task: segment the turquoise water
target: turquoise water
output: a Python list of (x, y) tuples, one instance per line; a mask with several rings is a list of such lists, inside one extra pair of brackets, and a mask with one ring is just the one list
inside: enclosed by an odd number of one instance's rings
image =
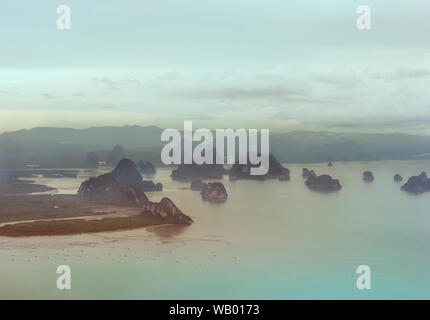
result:
[[(61, 237), (0, 238), (0, 298), (38, 298), (93, 299), (97, 298), (182, 299), (285, 299), (308, 298), (312, 299), (411, 298), (430, 298), (430, 194), (412, 195), (400, 191), (400, 184), (393, 181), (393, 174), (400, 173), (405, 179), (424, 170), (430, 172), (430, 161), (384, 161), (361, 163), (336, 163), (330, 168), (325, 164), (304, 165), (320, 174), (327, 173), (340, 180), (343, 187), (338, 193), (323, 194), (307, 189), (301, 176), (302, 165), (287, 165), (292, 171), (292, 181), (223, 181), (230, 197), (225, 204), (217, 205), (202, 202), (199, 193), (190, 191), (187, 184), (170, 181), (170, 170), (160, 169), (154, 180), (164, 183), (163, 193), (148, 193), (153, 201), (165, 196), (170, 197), (182, 211), (194, 219), (194, 224), (188, 227), (160, 227), (136, 230)], [(56, 288), (56, 267), (61, 264), (70, 265), (72, 272), (72, 290), (61, 291)], [(364, 264), (371, 268), (372, 290), (357, 290), (355, 268)], [(76, 190), (86, 172), (77, 179), (49, 179), (49, 184), (66, 193)], [(371, 183), (364, 183), (360, 176), (364, 170), (372, 170), (376, 180)]]

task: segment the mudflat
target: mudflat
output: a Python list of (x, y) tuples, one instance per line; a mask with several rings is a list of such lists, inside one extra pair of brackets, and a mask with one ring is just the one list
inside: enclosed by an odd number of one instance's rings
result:
[(100, 203), (82, 200), (78, 195), (41, 195), (3, 196), (0, 196), (0, 236), (10, 236), (14, 237), (27, 236), (56, 235), (78, 234), (83, 233), (122, 230), (149, 226), (168, 223), (168, 221), (142, 213), (143, 209), (117, 204), (114, 206), (108, 206), (104, 203)]

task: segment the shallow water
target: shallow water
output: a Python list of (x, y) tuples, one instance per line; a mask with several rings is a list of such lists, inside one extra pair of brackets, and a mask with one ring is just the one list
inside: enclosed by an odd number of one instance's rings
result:
[[(337, 193), (319, 193), (307, 189), (301, 176), (302, 165), (286, 165), (292, 170), (291, 181), (223, 181), (230, 197), (225, 204), (217, 205), (202, 202), (199, 193), (190, 191), (187, 184), (171, 181), (169, 169), (160, 169), (153, 180), (164, 183), (164, 191), (147, 193), (151, 200), (158, 200), (164, 196), (170, 197), (183, 212), (191, 216), (195, 222), (190, 227), (156, 227), (135, 230), (60, 237), (0, 238), (0, 298), (90, 298), (199, 299), (222, 298), (226, 299), (343, 298), (430, 298), (430, 194), (412, 195), (400, 191), (400, 184), (393, 181), (394, 173), (400, 173), (405, 179), (424, 170), (430, 171), (430, 161), (384, 161), (361, 163), (334, 163), (334, 168), (323, 164), (304, 165), (320, 174), (327, 173), (340, 180), (343, 188)], [(37, 178), (36, 182), (59, 188), (60, 194), (76, 191), (83, 179), (92, 174), (82, 171), (77, 179), (69, 178), (59, 179)], [(69, 265), (72, 271), (72, 290), (59, 291), (56, 287), (56, 267), (61, 264)], [(372, 290), (361, 290), (356, 289), (356, 267), (365, 264), (372, 269)], [(360, 176), (364, 170), (372, 170), (376, 179), (371, 183), (364, 183)]]

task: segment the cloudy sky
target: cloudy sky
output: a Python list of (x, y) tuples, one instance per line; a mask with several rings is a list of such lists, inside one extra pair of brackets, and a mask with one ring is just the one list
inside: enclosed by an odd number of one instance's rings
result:
[[(184, 120), (191, 119), (196, 127), (219, 128), (236, 127), (269, 128), (276, 131), (311, 130), (430, 133), (430, 18), (430, 2), (418, 0), (365, 1), (313, 0), (288, 1), (282, 0), (111, 0), (71, 0), (53, 1), (16, 0), (0, 2), (0, 132), (40, 126), (72, 127), (79, 128), (104, 125), (158, 125), (162, 127), (180, 127)], [(356, 28), (357, 6), (367, 4), (372, 10), (372, 30), (360, 31)], [(56, 25), (58, 5), (67, 4), (71, 9), (71, 30), (58, 30)]]

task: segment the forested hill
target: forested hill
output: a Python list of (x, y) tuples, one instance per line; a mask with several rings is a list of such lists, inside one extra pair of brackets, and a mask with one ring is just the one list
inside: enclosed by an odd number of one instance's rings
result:
[[(160, 138), (163, 129), (155, 126), (125, 126), (121, 127), (94, 127), (86, 129), (57, 128), (41, 127), (0, 134), (0, 167), (5, 168), (14, 168), (21, 167), (27, 164), (38, 164), (44, 167), (68, 168), (73, 167), (80, 167), (90, 152), (96, 153), (100, 161), (104, 161), (115, 145), (123, 146), (124, 155), (136, 161), (141, 160), (150, 161), (156, 164), (160, 164), (160, 152), (163, 145)], [(292, 131), (287, 133), (271, 132), (270, 141), (270, 151), (282, 162), (298, 163), (330, 161), (356, 161), (398, 159), (424, 159), (430, 157), (430, 137), (424, 136), (401, 134), (380, 134), (346, 133)]]

